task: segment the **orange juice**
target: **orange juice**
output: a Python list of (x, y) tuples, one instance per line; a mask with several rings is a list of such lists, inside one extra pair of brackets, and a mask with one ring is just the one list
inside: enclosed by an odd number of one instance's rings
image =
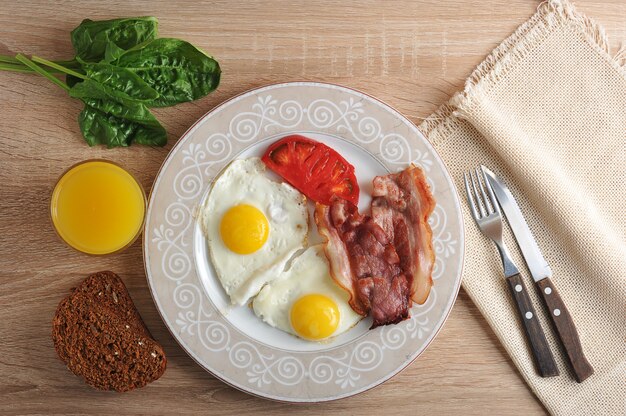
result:
[(85, 253), (98, 255), (111, 253), (125, 248), (131, 244), (139, 234), (143, 225), (146, 204), (144, 191), (132, 175), (116, 164), (101, 160), (91, 160), (76, 165), (68, 170), (59, 180), (53, 192), (51, 202), (51, 211), (52, 221), (57, 232), (64, 241), (72, 247)]

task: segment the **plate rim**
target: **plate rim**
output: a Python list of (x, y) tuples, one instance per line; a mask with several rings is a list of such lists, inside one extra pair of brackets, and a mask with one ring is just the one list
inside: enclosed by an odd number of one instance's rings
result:
[[(370, 94), (355, 88), (336, 83), (304, 80), (272, 83), (250, 88), (222, 101), (210, 109), (201, 116), (182, 134), (163, 160), (155, 176), (147, 198), (147, 206), (144, 223), (142, 229), (142, 255), (144, 270), (150, 293), (161, 320), (174, 340), (187, 355), (201, 368), (212, 376), (231, 387), (250, 395), (263, 399), (283, 403), (317, 403), (330, 402), (361, 394), (381, 385), (402, 372), (417, 360), (430, 346), (437, 337), (447, 322), (458, 297), (463, 278), (466, 244), (464, 219), (461, 208), (461, 199), (452, 176), (447, 166), (433, 145), (413, 121), (393, 106), (382, 100)], [(309, 86), (314, 87), (320, 85), (348, 90), (367, 97), (377, 102), (408, 122), (423, 138), (438, 161), (446, 178), (451, 185), (451, 192), (456, 198), (455, 208), (458, 215), (460, 228), (459, 241), (459, 267), (458, 278), (453, 293), (447, 304), (441, 325), (435, 330), (420, 352), (416, 355), (403, 366), (389, 372), (370, 385), (355, 391), (346, 392), (332, 397), (316, 398), (294, 398), (293, 400), (258, 394), (234, 383), (209, 369), (202, 363), (183, 345), (174, 332), (163, 315), (158, 297), (155, 295), (151, 277), (148, 272), (146, 245), (148, 221), (154, 196), (154, 191), (165, 166), (175, 152), (195, 128), (214, 112), (240, 97), (257, 91), (268, 90), (279, 87), (298, 86)]]

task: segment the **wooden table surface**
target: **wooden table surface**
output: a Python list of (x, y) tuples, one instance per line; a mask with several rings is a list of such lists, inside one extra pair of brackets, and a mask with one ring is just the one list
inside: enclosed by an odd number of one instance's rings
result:
[[(167, 147), (156, 149), (138, 146), (112, 150), (88, 147), (82, 140), (76, 120), (82, 105), (53, 84), (39, 76), (2, 72), (0, 80), (0, 413), (66, 414), (71, 413), (132, 414), (194, 412), (209, 414), (363, 414), (543, 414), (545, 410), (532, 393), (463, 289), (443, 330), (423, 355), (399, 375), (383, 385), (360, 395), (330, 403), (298, 406), (267, 401), (247, 395), (223, 384), (197, 366), (176, 343), (159, 317), (147, 288), (140, 241), (121, 254), (99, 258), (78, 254), (58, 240), (49, 222), (49, 199), (55, 180), (68, 166), (90, 157), (116, 160), (137, 176), (148, 191), (159, 167), (181, 134), (200, 116), (224, 100), (249, 89), (275, 82), (302, 80), (328, 81), (356, 88), (385, 100), (418, 124), (463, 85), (464, 80), (485, 55), (533, 13), (537, 4), (529, 0), (334, 1), (313, 2), (229, 1), (104, 1), (64, 2), (0, 0), (0, 54), (21, 52), (60, 60), (73, 56), (68, 34), (83, 18), (100, 19), (127, 16), (153, 15), (159, 18), (161, 36), (187, 39), (217, 57), (223, 69), (222, 82), (217, 92), (199, 101), (155, 111), (170, 135)], [(168, 368), (162, 379), (140, 390), (120, 395), (92, 390), (69, 372), (55, 354), (50, 336), (51, 320), (59, 300), (86, 275), (106, 268), (120, 273), (145, 321), (168, 355)], [(603, 24), (615, 49), (619, 39), (626, 39), (626, 3), (622, 0), (579, 0), (577, 7)]]

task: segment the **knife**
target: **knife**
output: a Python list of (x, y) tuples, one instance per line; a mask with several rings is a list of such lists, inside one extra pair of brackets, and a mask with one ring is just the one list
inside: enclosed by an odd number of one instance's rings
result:
[(593, 368), (584, 355), (579, 336), (571, 316), (554, 284), (551, 279), (552, 272), (529, 228), (513, 196), (505, 184), (492, 172), (484, 166), (481, 167), (508, 221), (520, 249), (551, 318), (569, 361), (574, 371), (575, 377), (578, 383), (582, 382), (594, 373)]

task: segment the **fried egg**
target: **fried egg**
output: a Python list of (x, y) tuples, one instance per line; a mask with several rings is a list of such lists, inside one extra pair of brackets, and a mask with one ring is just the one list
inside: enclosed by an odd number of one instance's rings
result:
[(231, 163), (216, 180), (200, 213), (200, 221), (207, 237), (209, 251), (215, 271), (224, 289), (229, 296), (233, 304), (243, 305), (259, 292), (264, 285), (279, 276), (294, 253), (305, 246), (308, 233), (308, 214), (305, 196), (288, 184), (274, 181), (265, 174), (266, 168), (260, 158), (238, 159)]
[(356, 325), (362, 317), (353, 311), (348, 302), (349, 294), (335, 283), (330, 274), (329, 265), (324, 253), (323, 243), (309, 248), (293, 260), (289, 269), (283, 272), (273, 281), (265, 285), (253, 302), (253, 309), (255, 314), (268, 324), (289, 333), (308, 340), (318, 341), (341, 334)]

